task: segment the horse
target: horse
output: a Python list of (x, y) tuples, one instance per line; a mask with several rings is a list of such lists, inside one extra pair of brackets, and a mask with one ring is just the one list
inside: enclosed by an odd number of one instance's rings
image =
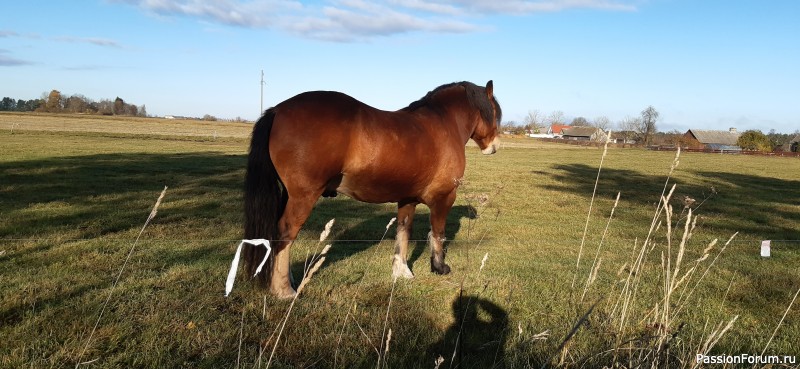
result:
[[(397, 229), (392, 268), (393, 277), (414, 278), (407, 264), (407, 251), (416, 205), (422, 203), (430, 208), (430, 231), (427, 238), (431, 248), (431, 272), (442, 275), (452, 270), (445, 262), (445, 220), (454, 202), (465, 171), (465, 145), (471, 138), (485, 154), (493, 154), (499, 149), (498, 129), (502, 114), (491, 80), (484, 87), (468, 82), (456, 82), (437, 87), (420, 99), (397, 111), (379, 110), (343, 93), (331, 91), (304, 92), (267, 109), (254, 126), (248, 156), (244, 198), (245, 220), (244, 231), (245, 239), (272, 239), (272, 250), (265, 267), (256, 277), (278, 298), (290, 298), (296, 294), (291, 281), (289, 250), (320, 196), (330, 197), (340, 193), (360, 201), (371, 203), (397, 203)], [(267, 252), (265, 248), (245, 244), (244, 254), (248, 272), (252, 275)]]

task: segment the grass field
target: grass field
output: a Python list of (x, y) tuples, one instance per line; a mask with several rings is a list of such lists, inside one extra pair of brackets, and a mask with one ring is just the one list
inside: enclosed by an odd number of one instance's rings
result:
[[(514, 139), (494, 156), (482, 156), (475, 147), (466, 147), (468, 165), (465, 182), (448, 220), (448, 261), (454, 272), (443, 277), (428, 272), (427, 207), (417, 207), (410, 264), (417, 278), (392, 284), (391, 273), (394, 228), (382, 239), (396, 206), (359, 203), (343, 196), (320, 200), (293, 249), (293, 273), (299, 282), (306, 259), (321, 248), (317, 236), (327, 222), (335, 217), (328, 258), (296, 302), (275, 352), (272, 367), (432, 367), (440, 354), (445, 360), (439, 368), (538, 367), (545, 363), (565, 367), (594, 367), (598, 365), (691, 367), (698, 353), (765, 355), (800, 355), (800, 301), (795, 303), (778, 326), (800, 286), (800, 166), (799, 159), (691, 153), (682, 154), (666, 188), (678, 184), (670, 201), (674, 216), (659, 215), (660, 227), (647, 237), (676, 153), (611, 148), (604, 159), (595, 197), (591, 200), (603, 150)], [(240, 275), (231, 297), (223, 297), (225, 278), (241, 234), (243, 217), (241, 199), (249, 128), (246, 124), (0, 114), (0, 367), (88, 367), (195, 368), (265, 367), (290, 302), (273, 299)], [(164, 185), (169, 187), (154, 219), (144, 231), (121, 275), (120, 270)], [(689, 207), (696, 226), (683, 252), (679, 251)], [(771, 258), (759, 257), (760, 240), (773, 240)], [(90, 341), (89, 336), (107, 299), (108, 304)], [(387, 352), (384, 326), (393, 331)], [(720, 239), (700, 262), (711, 240)], [(608, 223), (617, 192), (621, 197)], [(575, 336), (564, 340), (580, 320)], [(590, 203), (593, 208), (583, 243)], [(685, 196), (696, 200), (687, 207)]]

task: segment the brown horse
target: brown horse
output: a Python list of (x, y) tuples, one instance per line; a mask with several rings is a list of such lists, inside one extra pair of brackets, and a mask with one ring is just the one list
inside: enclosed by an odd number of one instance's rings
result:
[[(431, 231), (428, 237), (432, 252), (431, 271), (440, 274), (449, 274), (450, 268), (444, 261), (445, 219), (453, 204), (465, 169), (465, 143), (473, 138), (484, 154), (494, 154), (498, 147), (497, 133), (502, 111), (493, 94), (493, 84), (490, 80), (484, 88), (469, 82), (451, 83), (438, 87), (404, 109), (392, 112), (375, 109), (347, 95), (338, 92), (320, 91), (302, 93), (268, 109), (254, 126), (248, 160), (245, 189), (245, 239), (261, 238), (273, 240), (273, 253), (260, 277), (278, 297), (291, 297), (296, 293), (291, 284), (289, 249), (320, 196), (335, 196), (337, 192), (361, 201), (372, 203), (396, 202), (398, 206), (396, 246), (392, 269), (395, 277), (413, 278), (406, 262), (409, 237), (416, 205), (422, 202), (430, 208)], [(245, 254), (249, 273), (253, 273), (266, 252), (264, 248), (246, 245)]]

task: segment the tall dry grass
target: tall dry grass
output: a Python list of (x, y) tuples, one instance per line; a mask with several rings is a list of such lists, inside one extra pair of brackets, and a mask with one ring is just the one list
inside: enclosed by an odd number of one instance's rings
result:
[[(683, 200), (684, 208), (677, 215), (672, 204), (676, 185), (670, 185), (671, 179), (680, 162), (680, 150), (678, 150), (671, 164), (648, 230), (643, 239), (635, 241), (629, 260), (616, 268), (608, 268), (607, 275), (616, 270), (616, 281), (609, 290), (592, 289), (602, 266), (601, 250), (615, 211), (622, 195), (618, 193), (594, 255), (592, 265), (586, 272), (585, 280), (578, 306), (583, 306), (586, 296), (593, 295), (598, 298), (581, 317), (557, 349), (561, 354), (556, 366), (570, 367), (578, 365), (604, 365), (633, 368), (648, 367), (696, 367), (695, 355), (709, 353), (734, 325), (738, 316), (716, 323), (714, 328), (703, 337), (685, 337), (684, 313), (699, 302), (692, 299), (694, 293), (712, 271), (715, 264), (736, 235), (735, 232), (723, 246), (716, 249), (717, 239), (712, 241), (699, 251), (700, 256), (690, 262), (686, 260), (687, 251), (691, 248), (694, 254), (700, 249), (692, 244), (692, 237), (698, 223), (694, 212), (705, 200), (693, 208), (694, 201)], [(569, 352), (573, 348), (569, 342), (594, 311), (595, 315), (592, 323), (608, 334), (608, 338), (601, 339), (602, 347), (582, 352)], [(585, 233), (578, 252), (573, 288), (580, 268), (586, 234)], [(602, 163), (608, 152), (604, 149), (595, 186), (595, 192), (602, 172)], [(594, 193), (587, 217), (586, 230), (590, 221), (594, 198)], [(554, 364), (551, 357), (543, 366)]]
[(91, 331), (90, 332), (85, 345), (78, 355), (75, 367), (76, 369), (81, 365), (89, 364), (98, 360), (98, 358), (84, 362), (81, 362), (83, 356), (90, 347), (93, 337), (97, 329), (122, 275), (138, 243), (140, 238), (144, 231), (156, 215), (167, 190), (167, 186), (165, 186), (153, 207), (137, 236), (120, 268), (120, 269), (109, 291), (109, 293), (98, 315), (98, 317)]

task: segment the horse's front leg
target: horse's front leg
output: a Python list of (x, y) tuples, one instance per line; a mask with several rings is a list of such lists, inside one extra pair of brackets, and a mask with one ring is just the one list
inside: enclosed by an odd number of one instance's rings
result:
[(430, 215), (431, 231), (428, 236), (428, 241), (431, 247), (432, 256), (431, 257), (431, 271), (435, 273), (443, 275), (449, 273), (451, 269), (444, 261), (446, 252), (444, 247), (445, 237), (445, 228), (446, 218), (456, 198), (455, 188), (453, 191), (437, 200), (429, 205), (431, 211)]
[(412, 226), (416, 203), (398, 203), (397, 232), (395, 246), (395, 253), (393, 258), (392, 273), (394, 278), (401, 278), (412, 279), (414, 275), (409, 268), (407, 264), (408, 246), (409, 241), (412, 231)]

